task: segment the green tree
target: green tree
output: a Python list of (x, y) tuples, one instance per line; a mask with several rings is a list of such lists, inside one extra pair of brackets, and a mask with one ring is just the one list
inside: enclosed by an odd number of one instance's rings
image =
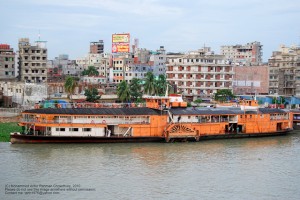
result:
[(277, 97), (273, 97), (272, 102), (274, 104), (285, 104), (285, 98), (281, 96)]
[(99, 74), (99, 73), (95, 67), (93, 66), (88, 66), (88, 69), (85, 69), (82, 73), (83, 77), (84, 75), (91, 76), (98, 76)]
[(201, 104), (203, 100), (201, 99), (197, 99), (193, 102), (199, 104), (200, 102)]
[(145, 79), (144, 88), (144, 93), (148, 94), (149, 95), (155, 95), (157, 92), (157, 86), (156, 88), (157, 84), (156, 83), (154, 74), (151, 72), (147, 72)]
[(130, 88), (128, 84), (124, 79), (122, 82), (118, 84), (117, 89), (117, 94), (119, 99), (123, 102), (128, 102), (130, 99), (131, 98), (130, 93)]
[(160, 74), (157, 80), (156, 79), (157, 92), (159, 96), (161, 96), (165, 95), (168, 83), (165, 76), (166, 75)]
[(217, 93), (214, 94), (214, 98), (217, 102), (218, 101), (222, 102), (227, 101), (235, 97), (232, 92), (231, 90), (227, 89), (220, 89), (222, 90), (218, 90)]
[(74, 93), (75, 89), (78, 85), (78, 81), (74, 78), (70, 76), (69, 75), (66, 79), (64, 86), (65, 87), (65, 91), (66, 91), (68, 95), (70, 100), (72, 100), (72, 96)]
[(142, 94), (141, 90), (142, 90), (141, 80), (137, 78), (133, 78), (131, 81), (130, 85), (129, 83), (130, 96), (133, 101), (136, 102), (137, 100), (142, 98)]
[(100, 96), (99, 95), (98, 90), (96, 88), (92, 88), (90, 89), (86, 89), (84, 94), (86, 97), (86, 101), (90, 102), (94, 102), (100, 99), (102, 97)]

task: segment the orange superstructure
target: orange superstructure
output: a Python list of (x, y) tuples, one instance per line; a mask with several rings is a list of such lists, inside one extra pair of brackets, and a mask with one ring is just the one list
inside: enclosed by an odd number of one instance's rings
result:
[(256, 101), (244, 101), (230, 107), (209, 107), (202, 108), (188, 107), (180, 95), (171, 95), (167, 97), (145, 97), (146, 103), (145, 107), (133, 104), (119, 105), (113, 104), (109, 107), (103, 105), (100, 107), (95, 105), (83, 106), (75, 108), (51, 108), (27, 110), (22, 113), (23, 117), (19, 125), (24, 126), (24, 133), (13, 133), (11, 136), (11, 143), (17, 143), (28, 142), (32, 143), (51, 142), (144, 142), (171, 141), (178, 140), (182, 141), (191, 140), (197, 141), (205, 138), (214, 137), (237, 137), (258, 136), (282, 134), (292, 130), (292, 115), (289, 111), (278, 109), (262, 108), (258, 108)]

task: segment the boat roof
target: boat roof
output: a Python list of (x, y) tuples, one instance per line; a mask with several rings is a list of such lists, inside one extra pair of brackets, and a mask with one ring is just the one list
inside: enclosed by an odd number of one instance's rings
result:
[[(135, 108), (51, 108), (37, 109), (27, 110), (22, 113), (43, 114), (48, 114), (71, 115), (166, 115), (167, 112), (162, 111), (145, 107), (139, 107)], [(202, 107), (198, 108), (191, 107), (186, 108), (171, 108), (170, 113), (174, 115), (227, 115), (250, 114), (264, 114), (287, 113), (287, 110), (272, 108), (259, 108), (257, 112), (257, 110), (252, 110), (244, 111), (239, 108), (222, 108)]]
[(210, 107), (200, 108), (194, 108), (188, 107), (190, 108), (171, 108), (170, 111), (172, 114), (177, 115), (229, 115), (248, 114), (267, 114), (284, 113), (289, 112), (281, 109), (265, 108), (259, 108), (257, 112), (257, 110), (246, 110), (245, 112), (239, 108), (214, 108)]
[(50, 114), (71, 115), (157, 115), (166, 114), (166, 113), (156, 110), (145, 107), (140, 107), (142, 108), (53, 108), (37, 109), (27, 110), (22, 113), (44, 114)]

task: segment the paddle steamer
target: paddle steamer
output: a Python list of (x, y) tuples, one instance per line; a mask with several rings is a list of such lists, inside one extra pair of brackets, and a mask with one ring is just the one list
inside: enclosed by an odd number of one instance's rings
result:
[(97, 103), (89, 104), (75, 104), (55, 106), (55, 108), (36, 108), (22, 112), (22, 118), (19, 125), (23, 127), (23, 133), (11, 133), (11, 143), (92, 143), (125, 142), (162, 142), (185, 141), (198, 141), (202, 139), (215, 138), (227, 138), (259, 136), (280, 135), (285, 134), (293, 129), (293, 113), (287, 110), (272, 108), (259, 108), (256, 100), (245, 100), (233, 105), (210, 107), (187, 107), (187, 103), (183, 101), (181, 95), (171, 95), (166, 97), (151, 96), (145, 97), (146, 104), (101, 104)]

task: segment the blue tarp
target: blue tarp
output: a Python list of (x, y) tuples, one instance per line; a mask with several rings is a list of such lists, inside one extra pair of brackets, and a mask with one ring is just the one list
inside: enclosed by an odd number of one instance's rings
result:
[(63, 100), (48, 100), (46, 101), (45, 101), (42, 103), (44, 108), (55, 108), (55, 104), (57, 103), (61, 105), (62, 108), (67, 108), (67, 104), (69, 103)]

